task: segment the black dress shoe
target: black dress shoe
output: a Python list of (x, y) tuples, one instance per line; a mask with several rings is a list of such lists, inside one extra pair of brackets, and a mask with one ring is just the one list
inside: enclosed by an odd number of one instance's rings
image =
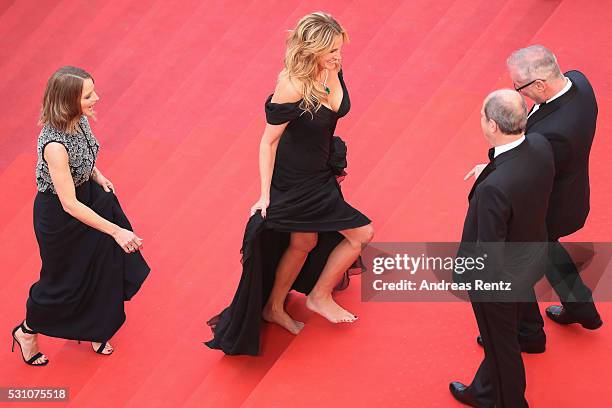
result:
[(552, 320), (560, 324), (565, 325), (576, 323), (580, 324), (585, 328), (591, 330), (595, 330), (602, 326), (603, 322), (599, 316), (593, 319), (587, 320), (580, 320), (574, 317), (562, 306), (558, 305), (547, 307), (546, 312), (547, 316)]
[[(519, 338), (519, 342), (522, 352), (529, 354), (539, 354), (545, 352), (545, 337), (543, 341), (526, 341)], [(477, 344), (484, 348), (484, 344), (481, 336), (477, 336)]]
[(467, 387), (463, 384), (459, 382), (451, 382), (449, 385), (449, 389), (454, 398), (458, 401), (464, 404), (474, 407), (478, 408), (483, 407), (474, 396), (468, 391), (467, 392)]

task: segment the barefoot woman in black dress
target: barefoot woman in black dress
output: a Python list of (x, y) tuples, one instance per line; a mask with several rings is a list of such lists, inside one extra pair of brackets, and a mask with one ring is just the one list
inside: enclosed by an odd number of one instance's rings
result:
[(40, 121), (43, 126), (38, 139), (38, 161), (36, 171), (37, 193), (34, 204), (34, 227), (42, 262), (40, 280), (31, 287), (27, 305), (26, 320), (13, 330), (13, 346), (18, 343), (25, 363), (32, 365), (47, 365), (48, 359), (38, 350), (37, 333), (67, 339), (90, 341), (94, 350), (100, 354), (109, 355), (114, 351), (108, 342), (125, 321), (124, 301), (129, 300), (139, 289), (149, 272), (149, 268), (139, 251), (143, 241), (135, 235), (114, 193), (114, 186), (95, 166), (99, 145), (89, 126), (88, 117), (94, 117), (94, 106), (98, 99), (92, 77), (81, 68), (63, 67), (53, 74), (48, 83), (44, 98)]
[(373, 230), (369, 219), (344, 201), (330, 161), (336, 122), (350, 110), (350, 100), (340, 67), (340, 53), (347, 36), (342, 27), (327, 13), (314, 13), (303, 17), (288, 38), (284, 69), (281, 73), (274, 94), (269, 97), (265, 105), (267, 123), (260, 146), (261, 197), (252, 208), (243, 241), (243, 273), (235, 296), (229, 307), (209, 322), (214, 332), (214, 339), (206, 343), (209, 347), (222, 350), (227, 354), (258, 354), (261, 319), (278, 324), (296, 335), (304, 324), (295, 320), (284, 310), (284, 302), (289, 290), (293, 288), (308, 295), (306, 306), (334, 323), (355, 321), (357, 317), (337, 304), (331, 293), (358, 257), (362, 249), (372, 238)]

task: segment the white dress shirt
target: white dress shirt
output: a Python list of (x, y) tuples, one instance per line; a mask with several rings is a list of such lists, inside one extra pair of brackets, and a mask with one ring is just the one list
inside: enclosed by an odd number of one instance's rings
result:
[(521, 135), (523, 136), (512, 142), (503, 145), (497, 146), (494, 149), (494, 158), (501, 154), (510, 150), (520, 145), (525, 139), (525, 135)]

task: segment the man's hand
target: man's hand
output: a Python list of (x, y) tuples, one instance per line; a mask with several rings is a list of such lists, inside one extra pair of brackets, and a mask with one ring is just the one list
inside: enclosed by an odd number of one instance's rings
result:
[(484, 168), (485, 168), (487, 164), (483, 164), (479, 164), (477, 165), (465, 175), (464, 180), (468, 180), (470, 177), (474, 176), (474, 179), (477, 179), (482, 172)]

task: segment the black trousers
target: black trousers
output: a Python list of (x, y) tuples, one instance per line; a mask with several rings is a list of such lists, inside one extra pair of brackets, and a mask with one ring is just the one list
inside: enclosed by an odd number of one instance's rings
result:
[[(546, 270), (546, 276), (549, 282), (559, 297), (563, 306), (572, 316), (581, 321), (595, 320), (600, 317), (593, 302), (591, 290), (584, 284), (571, 257), (560, 242), (556, 239), (550, 241), (549, 252), (549, 263)], [(543, 329), (544, 323), (538, 307), (530, 304), (524, 304), (520, 328), (520, 337), (527, 339), (540, 338), (544, 333)]]
[(526, 383), (525, 372), (518, 336), (522, 310), (521, 303), (513, 302), (473, 302), (472, 305), (481, 336), (484, 344), (485, 357), (467, 391), (477, 398), (481, 408), (523, 408), (528, 406), (525, 396)]

